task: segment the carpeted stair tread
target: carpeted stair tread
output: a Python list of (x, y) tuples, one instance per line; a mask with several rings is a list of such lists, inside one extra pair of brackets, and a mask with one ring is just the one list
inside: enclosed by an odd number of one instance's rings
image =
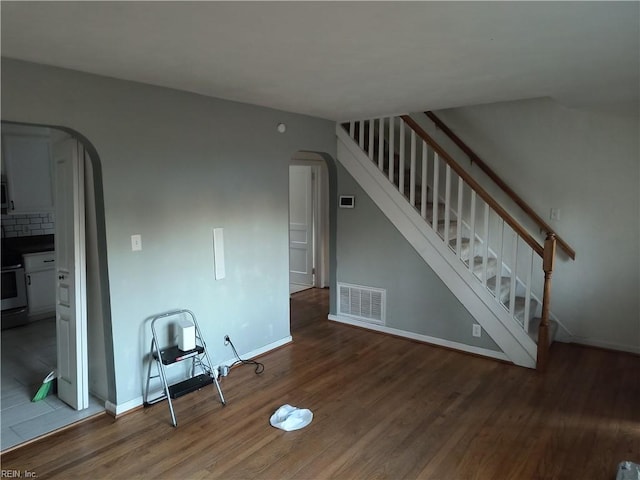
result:
[[(500, 286), (498, 294), (498, 298), (500, 302), (504, 304), (508, 301), (510, 293), (511, 279), (510, 277), (505, 277), (501, 277)], [(496, 287), (497, 275), (487, 280), (487, 287), (495, 294)]]
[[(476, 276), (481, 280), (483, 279), (483, 256), (475, 256), (473, 263), (473, 271)], [(495, 257), (487, 258), (487, 279), (491, 278), (495, 276), (497, 272), (497, 260)]]
[[(518, 319), (522, 325), (524, 324), (525, 302), (525, 297), (518, 296), (515, 298), (514, 313), (514, 317)], [(531, 297), (530, 304), (530, 317), (533, 318), (536, 313), (538, 305), (538, 301), (532, 298)], [(509, 310), (510, 306), (509, 301), (504, 304)]]
[[(471, 239), (464, 237), (461, 240), (460, 256), (463, 261), (467, 261), (470, 256), (472, 255), (471, 250)], [(452, 238), (449, 243), (454, 252), (457, 252), (457, 238)], [(480, 241), (476, 240), (473, 246), (473, 255), (477, 254), (477, 249), (483, 245)]]

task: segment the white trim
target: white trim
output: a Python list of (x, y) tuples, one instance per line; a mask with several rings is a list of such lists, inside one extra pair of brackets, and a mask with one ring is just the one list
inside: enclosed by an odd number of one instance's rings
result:
[(74, 194), (74, 220), (76, 224), (74, 235), (75, 250), (77, 259), (74, 263), (76, 280), (76, 303), (80, 301), (78, 312), (80, 318), (76, 320), (76, 328), (80, 328), (80, 357), (77, 361), (78, 376), (82, 378), (79, 388), (82, 402), (77, 409), (85, 409), (89, 407), (89, 378), (88, 355), (88, 328), (86, 271), (87, 266), (86, 257), (86, 228), (85, 221), (86, 217), (85, 206), (85, 152), (84, 147), (76, 138), (76, 143), (78, 147), (78, 156), (74, 160), (77, 164), (77, 175), (74, 179), (74, 190), (78, 189)]
[(571, 343), (580, 344), (580, 345), (596, 347), (611, 350), (619, 351), (636, 354), (640, 355), (640, 346), (631, 345), (627, 345), (603, 341), (586, 337), (572, 336)]
[(452, 341), (406, 331), (386, 326), (376, 325), (361, 321), (356, 320), (352, 318), (330, 314), (328, 317), (329, 320), (345, 324), (359, 327), (383, 333), (440, 346), (478, 355), (509, 362), (512, 361), (502, 352), (496, 351), (464, 344)]
[[(251, 359), (263, 354), (292, 342), (293, 338), (289, 335), (275, 342), (273, 342), (264, 346), (241, 355), (242, 358)], [(229, 363), (223, 362), (223, 364), (229, 364), (233, 363), (236, 359), (234, 358), (227, 361)]]
[(140, 396), (122, 404), (115, 404), (109, 401), (105, 401), (105, 409), (114, 416), (118, 416), (128, 411), (136, 408), (143, 405), (143, 398), (144, 397)]
[[(143, 405), (143, 396), (140, 396), (121, 404), (115, 404), (109, 401), (105, 401), (105, 409), (113, 415), (118, 416), (131, 410)], [(292, 336), (287, 336), (282, 339), (241, 355), (242, 359), (251, 359), (275, 349), (292, 342)], [(217, 366), (213, 366), (214, 370), (221, 365), (230, 365), (238, 359), (235, 358), (220, 362)]]

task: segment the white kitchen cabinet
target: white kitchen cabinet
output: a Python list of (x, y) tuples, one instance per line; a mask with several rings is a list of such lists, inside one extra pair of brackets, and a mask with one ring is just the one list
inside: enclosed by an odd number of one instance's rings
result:
[(39, 316), (55, 313), (55, 252), (43, 252), (23, 255), (24, 261), (26, 280), (29, 317)]
[(5, 166), (8, 189), (8, 214), (21, 214), (54, 212), (54, 198), (52, 184), (52, 169), (50, 139), (46, 136), (2, 133), (3, 161)]

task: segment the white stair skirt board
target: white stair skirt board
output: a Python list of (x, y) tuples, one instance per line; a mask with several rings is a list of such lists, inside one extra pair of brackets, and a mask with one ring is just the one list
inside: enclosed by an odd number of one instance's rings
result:
[[(125, 413), (130, 410), (137, 408), (143, 405), (143, 396), (140, 396), (125, 402), (117, 404), (107, 401), (105, 407), (107, 411), (116, 417)], [(240, 353), (241, 359), (249, 360), (292, 342), (292, 336), (287, 336), (282, 339), (246, 353)], [(215, 371), (220, 365), (231, 365), (237, 360), (235, 357), (220, 362), (216, 365), (213, 366)]]
[(377, 325), (342, 316), (333, 315), (329, 315), (328, 320), (359, 327), (375, 331), (435, 345), (449, 348), (486, 357), (509, 362), (511, 361), (503, 352), (495, 351), (479, 347), (472, 346), (452, 341), (406, 331), (382, 325)]
[(537, 354), (537, 345), (477, 279), (471, 271), (451, 253), (450, 248), (396, 189), (341, 127), (337, 124), (336, 133), (338, 138), (337, 159), (368, 194), (379, 208), (465, 307), (505, 354), (509, 360), (518, 365), (535, 369)]

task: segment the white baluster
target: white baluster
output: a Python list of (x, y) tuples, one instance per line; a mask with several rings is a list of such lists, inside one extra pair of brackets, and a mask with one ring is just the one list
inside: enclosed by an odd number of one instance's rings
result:
[(428, 184), (427, 181), (428, 177), (427, 166), (427, 145), (424, 140), (422, 143), (422, 179), (421, 202), (421, 216), (426, 220), (427, 198), (427, 188)]
[(355, 140), (355, 122), (351, 121), (349, 124), (349, 134), (351, 138)]
[(404, 120), (400, 119), (399, 142), (399, 179), (398, 188), (400, 193), (404, 195), (405, 187), (405, 135), (404, 130), (405, 125)]
[(415, 206), (415, 198), (416, 176), (416, 133), (412, 128), (411, 132), (410, 155), (410, 188), (409, 199), (411, 206)]
[(379, 117), (378, 136), (378, 168), (383, 172), (384, 164), (383, 166), (384, 160), (384, 135), (385, 129), (384, 131), (385, 122), (384, 117)]
[(432, 211), (432, 227), (437, 233), (438, 227), (438, 214), (439, 192), (439, 158), (438, 154), (434, 152), (434, 164), (433, 173), (434, 177), (433, 182), (434, 186), (433, 188)]
[(389, 162), (389, 166), (388, 177), (391, 182), (394, 183), (394, 172), (395, 156), (394, 147), (395, 149), (394, 140), (394, 129), (395, 117), (390, 117), (389, 126), (389, 152), (388, 156)]
[(366, 121), (362, 120), (359, 123), (359, 144), (360, 148), (364, 150), (364, 140), (365, 134), (364, 136), (365, 128), (365, 122)]
[(484, 238), (483, 249), (483, 278), (482, 282), (486, 287), (487, 277), (488, 260), (489, 250), (489, 205), (484, 201), (484, 219), (483, 234)]
[(369, 128), (368, 155), (370, 160), (373, 161), (374, 159), (374, 136), (375, 118), (374, 120), (373, 118), (369, 120)]
[(529, 323), (531, 315), (530, 313), (531, 299), (531, 294), (532, 274), (534, 267), (534, 258), (533, 249), (528, 247), (529, 262), (529, 266), (526, 279), (525, 299), (524, 322), (523, 328), (527, 333), (529, 330)]
[[(472, 245), (475, 241), (475, 233), (476, 199), (476, 192), (472, 188), (471, 192), (470, 213), (470, 235), (469, 239)], [(474, 257), (473, 252), (474, 251), (470, 250), (469, 257), (469, 262), (468, 266), (470, 271), (473, 272), (474, 268)]]
[(510, 288), (509, 311), (512, 317), (514, 316), (515, 310), (516, 285), (517, 267), (517, 261), (518, 239), (516, 232), (512, 232), (512, 248)]
[(500, 298), (501, 296), (502, 270), (503, 247), (504, 229), (505, 223), (503, 218), (499, 216), (499, 221), (500, 227), (497, 229), (499, 234), (498, 237), (498, 243), (496, 251), (497, 255), (496, 261), (497, 267), (495, 291), (496, 299), (499, 302), (501, 302)]
[(451, 189), (451, 167), (447, 163), (445, 173), (445, 198), (444, 221), (444, 225), (443, 236), (445, 245), (449, 246), (449, 235), (450, 213), (451, 207), (450, 203)]
[(458, 258), (461, 258), (462, 236), (462, 222), (463, 200), (463, 195), (464, 183), (462, 177), (458, 176), (458, 201), (457, 205), (456, 236), (456, 254)]

